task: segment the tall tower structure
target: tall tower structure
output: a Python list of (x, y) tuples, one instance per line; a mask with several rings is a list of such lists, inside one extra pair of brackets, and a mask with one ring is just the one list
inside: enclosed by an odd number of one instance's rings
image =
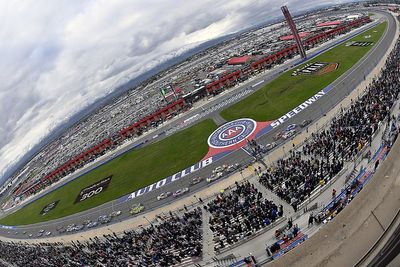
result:
[(305, 59), (306, 57), (306, 52), (302, 43), (295, 24), (289, 11), (286, 5), (281, 7), (282, 12), (284, 15), (288, 25), (289, 26), (297, 44), (298, 50), (301, 56), (301, 58)]

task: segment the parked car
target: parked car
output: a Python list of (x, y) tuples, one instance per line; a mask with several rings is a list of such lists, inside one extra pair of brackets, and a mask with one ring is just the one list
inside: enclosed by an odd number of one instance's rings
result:
[(45, 233), (45, 236), (50, 236), (51, 234), (51, 232), (49, 231)]
[(162, 200), (172, 195), (172, 193), (170, 192), (165, 192), (161, 193), (158, 197), (157, 195), (157, 200)]
[(173, 195), (173, 197), (178, 197), (188, 192), (189, 190), (189, 188), (185, 187), (187, 188), (178, 189)]

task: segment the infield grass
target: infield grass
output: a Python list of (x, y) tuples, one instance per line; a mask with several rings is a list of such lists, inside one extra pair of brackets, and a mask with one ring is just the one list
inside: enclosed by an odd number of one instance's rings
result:
[[(210, 118), (162, 140), (139, 149), (130, 151), (126, 153), (54, 191), (48, 194), (14, 213), (0, 220), (0, 224), (9, 225), (25, 225), (54, 219), (73, 214), (99, 205), (112, 200), (146, 186), (186, 168), (202, 159), (208, 151), (208, 145), (206, 141), (208, 136), (218, 127)], [(73, 204), (80, 191), (84, 188), (93, 184), (112, 174), (113, 176), (107, 189), (97, 195), (75, 204)], [(59, 200), (57, 207), (45, 215), (40, 215), (41, 209), (50, 203)]]
[[(374, 45), (364, 47), (356, 46), (345, 46), (348, 41), (359, 41), (378, 42), (386, 28), (388, 22), (384, 22), (367, 31), (331, 49), (296, 68), (301, 69), (306, 63), (323, 62), (328, 62), (339, 63), (338, 67), (335, 71), (322, 75), (313, 74), (307, 75), (291, 76), (293, 69), (286, 72), (243, 100), (222, 111), (220, 115), (228, 121), (240, 118), (251, 118), (257, 121), (271, 121), (280, 117), (300, 104), (331, 83), (348, 70), (362, 58)], [(371, 34), (370, 38), (363, 37)]]

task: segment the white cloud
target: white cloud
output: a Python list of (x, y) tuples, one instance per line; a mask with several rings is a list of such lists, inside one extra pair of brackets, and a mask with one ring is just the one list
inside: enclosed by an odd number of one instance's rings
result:
[(0, 1), (0, 59), (0, 174), (67, 118), (123, 83), (177, 54), (181, 53), (197, 44), (244, 28), (278, 14), (280, 6), (285, 3), (293, 10), (306, 2), (307, 6), (322, 1), (314, 0), (309, 1), (237, 0), (199, 0), (195, 1), (175, 0), (108, 1), (104, 0), (80, 1), (54, 1), (27, 0), (23, 1)]

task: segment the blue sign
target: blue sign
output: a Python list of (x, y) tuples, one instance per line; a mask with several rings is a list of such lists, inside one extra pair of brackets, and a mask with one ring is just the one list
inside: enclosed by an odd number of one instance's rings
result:
[(208, 141), (209, 146), (215, 148), (225, 148), (236, 145), (250, 136), (255, 130), (257, 125), (255, 121), (251, 119), (240, 119), (229, 122), (223, 125), (216, 130), (209, 136)]

